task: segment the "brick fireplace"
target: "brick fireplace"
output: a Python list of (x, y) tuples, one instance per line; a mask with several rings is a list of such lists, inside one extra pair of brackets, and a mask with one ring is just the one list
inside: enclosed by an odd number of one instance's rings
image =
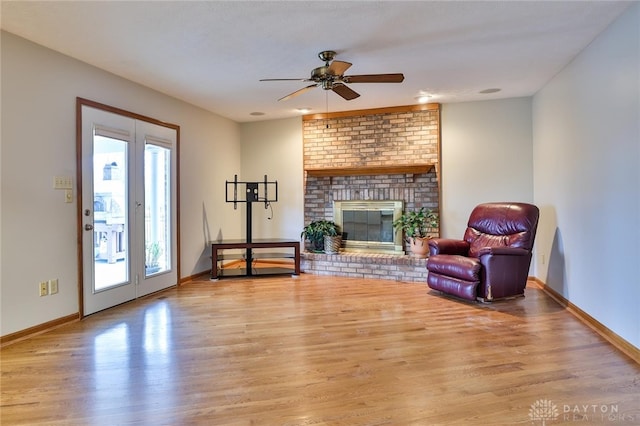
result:
[[(305, 223), (320, 219), (333, 220), (333, 202), (366, 200), (403, 201), (405, 211), (425, 207), (439, 211), (439, 157), (440, 135), (440, 104), (423, 105), (303, 116), (303, 144), (305, 179), (304, 213)], [(372, 277), (399, 280), (426, 282), (426, 272), (423, 261), (409, 257), (370, 253), (343, 253), (335, 255), (304, 253), (302, 264), (302, 271), (319, 274)]]

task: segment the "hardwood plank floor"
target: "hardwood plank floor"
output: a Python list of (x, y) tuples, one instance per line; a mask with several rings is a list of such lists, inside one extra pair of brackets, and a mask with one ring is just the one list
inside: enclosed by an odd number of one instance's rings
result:
[[(208, 281), (207, 277), (94, 315), (80, 321), (1, 349), (1, 425), (200, 425), (468, 425), (559, 424), (640, 424), (640, 366), (610, 345), (537, 288), (529, 285), (524, 298), (487, 305), (469, 304), (437, 295), (421, 284), (307, 275), (297, 277), (269, 277)], [(542, 403), (552, 404), (549, 409), (531, 412)]]

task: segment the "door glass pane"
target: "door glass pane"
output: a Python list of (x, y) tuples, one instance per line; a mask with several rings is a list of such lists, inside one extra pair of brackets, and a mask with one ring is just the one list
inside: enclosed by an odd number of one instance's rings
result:
[(172, 249), (170, 235), (171, 212), (170, 207), (170, 149), (148, 143), (145, 145), (144, 164), (145, 220), (145, 276), (160, 273), (171, 269), (170, 256)]
[(94, 176), (93, 180), (94, 200), (94, 280), (94, 292), (100, 291), (128, 282), (128, 243), (127, 238), (128, 224), (127, 184), (128, 180), (126, 159), (128, 144), (121, 140), (95, 135), (94, 140)]

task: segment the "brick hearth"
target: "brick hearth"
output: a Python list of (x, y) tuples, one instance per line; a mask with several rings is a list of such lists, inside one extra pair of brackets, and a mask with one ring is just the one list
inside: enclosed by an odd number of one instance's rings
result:
[(407, 255), (403, 256), (379, 254), (356, 253), (325, 254), (304, 252), (301, 259), (301, 268), (302, 272), (320, 275), (343, 276), (349, 277), (383, 279), (389, 280), (426, 283), (427, 273), (426, 266), (426, 259), (418, 259)]

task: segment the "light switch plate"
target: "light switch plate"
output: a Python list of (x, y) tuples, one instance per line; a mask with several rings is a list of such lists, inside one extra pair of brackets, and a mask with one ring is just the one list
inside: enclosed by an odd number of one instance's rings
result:
[(73, 178), (70, 176), (54, 176), (54, 180), (53, 185), (54, 189), (72, 189), (73, 187)]
[(53, 280), (49, 280), (48, 285), (49, 283), (49, 294), (53, 295), (58, 293), (58, 279), (51, 279)]

